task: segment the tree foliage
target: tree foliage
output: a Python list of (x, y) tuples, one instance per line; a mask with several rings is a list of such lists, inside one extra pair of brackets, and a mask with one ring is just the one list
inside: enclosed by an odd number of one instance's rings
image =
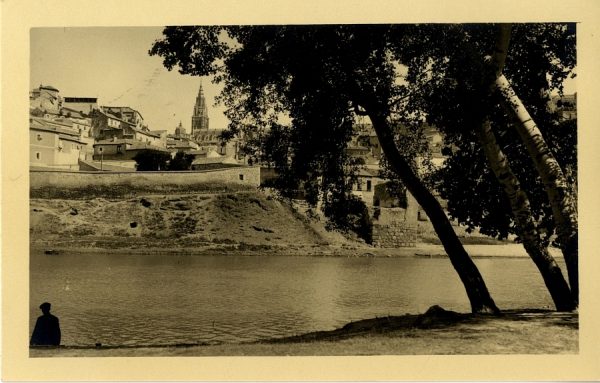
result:
[[(425, 114), (427, 121), (440, 129), (445, 136), (443, 152), (448, 156), (444, 166), (431, 176), (431, 180), (447, 203), (451, 215), (470, 229), (479, 228), (483, 233), (504, 239), (515, 230), (509, 204), (496, 179), (489, 169), (475, 133), (483, 118), (490, 118), (502, 149), (509, 158), (517, 177), (528, 193), (535, 219), (546, 234), (544, 239), (548, 242), (555, 230), (551, 210), (539, 177), (519, 138), (511, 127), (512, 121), (498, 99), (489, 90), (491, 70), (483, 58), (494, 53), (493, 25), (455, 25), (421, 29), (417, 34), (422, 37), (415, 48), (406, 50), (405, 59), (409, 66), (407, 80), (411, 96), (405, 107), (413, 114)], [(520, 24), (515, 27), (505, 68), (505, 72), (543, 133), (552, 151), (563, 168), (576, 169), (576, 122), (563, 123), (548, 107), (551, 91), (561, 91), (564, 79), (572, 75), (575, 64), (575, 38), (573, 25), (561, 24)], [(572, 181), (576, 181), (576, 170), (569, 171)]]
[(168, 170), (174, 170), (172, 171), (181, 170), (190, 170), (192, 163), (194, 159), (194, 155), (180, 151), (178, 151), (172, 159), (168, 163)]
[[(528, 187), (539, 189), (539, 182), (518, 141), (506, 127), (510, 122), (499, 101), (490, 95), (489, 87), (494, 71), (483, 58), (493, 53), (494, 40), (493, 25), (380, 25), (169, 27), (163, 31), (164, 38), (155, 42), (149, 53), (162, 56), (167, 69), (178, 67), (181, 74), (212, 75), (225, 86), (219, 101), (225, 105), (230, 122), (228, 135), (244, 135), (253, 146), (253, 152), (275, 166), (283, 173), (282, 184), (290, 189), (301, 185), (311, 199), (334, 203), (347, 204), (349, 170), (356, 166), (345, 154), (345, 148), (352, 134), (352, 125), (357, 115), (366, 115), (371, 119), (391, 169), (425, 209), (466, 289), (474, 312), (497, 312), (480, 275), (453, 231), (444, 213), (423, 179), (422, 165), (428, 154), (423, 145), (423, 121), (441, 128), (447, 139), (445, 153), (450, 154), (446, 174), (440, 173), (431, 180), (449, 200), (452, 214), (471, 227), (481, 226), (491, 235), (504, 236), (511, 231), (512, 220), (498, 185), (487, 168), (473, 134), (474, 128), (485, 118), (491, 118), (495, 130), (499, 131), (503, 147), (516, 162)], [(523, 24), (506, 66), (508, 76), (518, 89), (528, 91), (523, 101), (532, 103), (534, 117), (545, 121), (543, 94), (558, 86), (574, 66), (572, 51), (568, 46), (574, 41), (572, 28), (558, 24)], [(547, 203), (541, 193), (534, 194), (536, 219), (549, 221)]]
[[(346, 153), (346, 147), (352, 136), (354, 115), (349, 109), (348, 100), (339, 95), (339, 86), (333, 82), (336, 68), (320, 76), (312, 76), (311, 71), (326, 65), (323, 60), (333, 60), (323, 46), (320, 50), (320, 59), (314, 56), (308, 57), (294, 46), (300, 43), (306, 51), (314, 41), (310, 35), (314, 33), (323, 34), (325, 30), (303, 27), (254, 26), (250, 27), (225, 27), (221, 30), (175, 27), (165, 29), (165, 39), (156, 42), (149, 53), (163, 55), (165, 67), (172, 68), (177, 65), (182, 73), (201, 75), (214, 74), (225, 88), (219, 99), (227, 108), (226, 114), (230, 121), (228, 136), (238, 134), (245, 137), (245, 151), (254, 161), (258, 160), (275, 168), (278, 174), (274, 184), (284, 195), (291, 196), (302, 190), (308, 202), (314, 204), (320, 202), (332, 228), (355, 231), (366, 241), (370, 241), (370, 227), (366, 205), (351, 195), (351, 187), (360, 163)], [(217, 38), (225, 32), (238, 43), (227, 46)], [(219, 72), (216, 62), (222, 62), (227, 71)], [(195, 42), (183, 44), (183, 40)]]
[(168, 162), (171, 158), (170, 154), (168, 153), (156, 150), (142, 150), (136, 154), (133, 158), (134, 161), (136, 161), (136, 171), (154, 171), (167, 170)]

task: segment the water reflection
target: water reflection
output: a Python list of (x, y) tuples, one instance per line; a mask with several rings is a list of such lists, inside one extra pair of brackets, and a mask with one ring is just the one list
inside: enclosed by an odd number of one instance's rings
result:
[[(463, 287), (447, 259), (399, 258), (331, 258), (299, 257), (182, 256), (164, 255), (143, 256), (123, 254), (55, 255), (31, 254), (30, 325), (33, 329), (39, 302), (50, 301), (63, 329), (63, 345), (92, 345), (98, 342), (107, 345), (165, 344), (207, 342), (235, 342), (337, 328), (349, 321), (378, 316), (423, 312), (434, 303), (458, 311), (469, 311), (469, 305)], [(552, 303), (531, 261), (527, 259), (481, 259), (476, 261), (498, 306), (511, 308), (534, 307), (551, 307)]]

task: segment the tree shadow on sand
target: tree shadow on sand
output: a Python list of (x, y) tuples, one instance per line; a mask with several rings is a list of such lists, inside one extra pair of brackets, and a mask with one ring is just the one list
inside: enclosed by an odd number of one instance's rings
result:
[(498, 315), (460, 313), (446, 310), (437, 305), (431, 307), (423, 314), (409, 314), (398, 316), (379, 317), (351, 322), (340, 328), (329, 331), (319, 331), (293, 336), (259, 341), (255, 343), (284, 343), (338, 340), (370, 334), (380, 334), (405, 330), (407, 336), (415, 335), (413, 331), (424, 330), (440, 330), (457, 331), (484, 326), (509, 326), (515, 322), (536, 322), (544, 326), (563, 326), (578, 330), (578, 314), (574, 312), (567, 313), (536, 309), (510, 310), (504, 311)]

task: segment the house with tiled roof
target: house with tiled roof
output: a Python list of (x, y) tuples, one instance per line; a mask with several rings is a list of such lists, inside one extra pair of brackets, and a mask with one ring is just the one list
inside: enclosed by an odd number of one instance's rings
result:
[(50, 167), (66, 169), (79, 169), (79, 160), (84, 159), (88, 143), (81, 139), (79, 131), (73, 128), (72, 124), (54, 121), (36, 117), (30, 117), (29, 121), (30, 127), (30, 166), (35, 167)]
[(193, 170), (205, 170), (222, 168), (229, 167), (233, 167), (244, 166), (234, 159), (234, 158), (219, 154), (214, 149), (209, 149), (205, 150), (194, 151), (190, 153), (192, 154), (196, 153), (193, 161), (191, 166)]
[(190, 139), (183, 138), (179, 138), (167, 137), (167, 149), (173, 152), (183, 151), (184, 152), (190, 152), (194, 150), (199, 150), (199, 145), (195, 142)]
[(133, 159), (139, 152), (149, 150), (159, 151), (167, 153), (171, 153), (166, 148), (155, 146), (149, 143), (139, 141), (135, 139), (127, 138), (119, 138), (115, 137), (110, 139), (98, 140), (94, 145), (94, 152), (93, 159), (96, 161), (104, 160), (111, 161), (133, 161)]
[(63, 108), (68, 108), (69, 110), (76, 111), (81, 114), (85, 115), (89, 115), (93, 110), (98, 109), (97, 98), (91, 97), (63, 97)]
[(104, 109), (94, 110), (92, 121), (92, 129), (96, 140), (99, 141), (114, 139), (127, 139), (136, 141), (154, 146), (158, 148), (166, 148), (166, 131), (151, 131), (146, 127), (139, 127), (133, 122), (127, 121), (112, 114)]
[(143, 117), (140, 112), (130, 107), (126, 106), (102, 106), (101, 109), (105, 112), (115, 116), (120, 119), (134, 125), (138, 128), (142, 128), (145, 127), (144, 121)]
[(30, 95), (29, 97), (31, 110), (38, 110), (47, 115), (58, 115), (62, 106), (62, 99), (59, 94), (59, 90), (52, 86), (39, 84), (40, 86), (30, 91)]

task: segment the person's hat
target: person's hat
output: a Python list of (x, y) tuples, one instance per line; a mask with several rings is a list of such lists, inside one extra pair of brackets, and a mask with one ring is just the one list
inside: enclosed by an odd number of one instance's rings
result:
[(51, 304), (47, 302), (42, 303), (39, 307), (39, 308), (43, 310), (45, 309), (50, 310), (51, 306)]

